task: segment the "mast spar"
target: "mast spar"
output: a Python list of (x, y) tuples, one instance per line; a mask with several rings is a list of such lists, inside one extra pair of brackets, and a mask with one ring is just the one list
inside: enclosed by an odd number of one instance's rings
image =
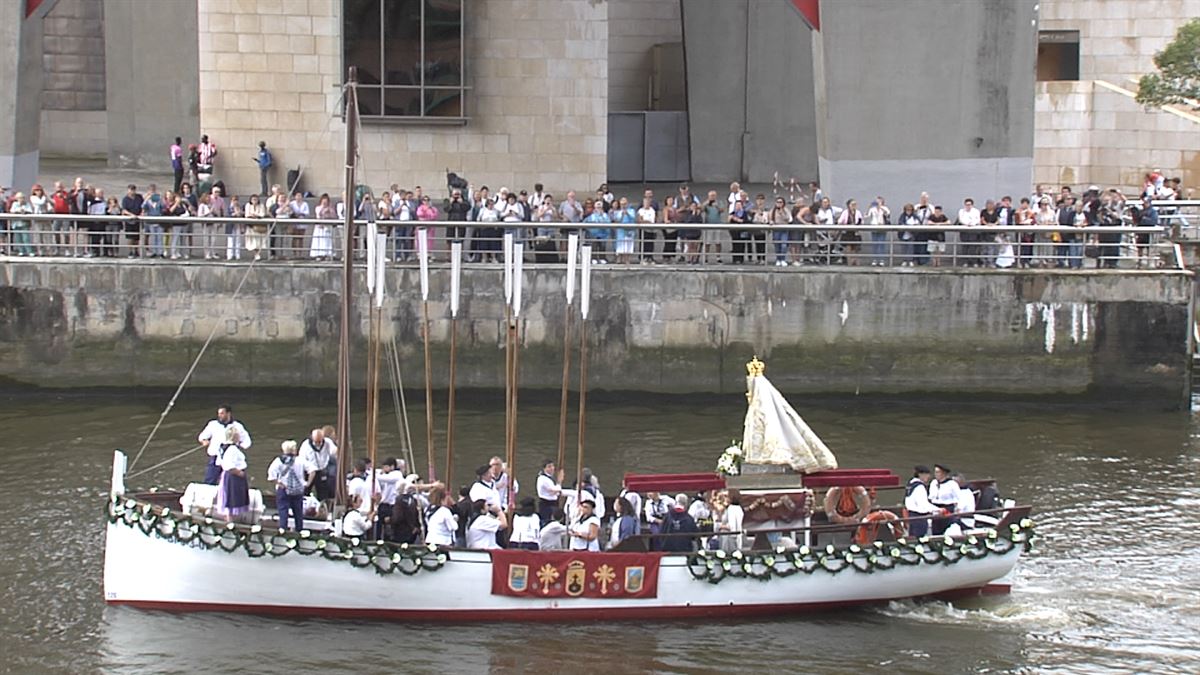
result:
[[(339, 474), (344, 474), (348, 459), (353, 457), (350, 424), (350, 343), (354, 237), (354, 220), (356, 201), (354, 190), (356, 175), (357, 147), (357, 68), (351, 65), (348, 70), (344, 91), (346, 132), (345, 183), (346, 196), (343, 223), (343, 258), (338, 359), (337, 426), (337, 461), (336, 468)], [(336, 503), (343, 504), (346, 498), (346, 484), (339, 476), (335, 476)]]

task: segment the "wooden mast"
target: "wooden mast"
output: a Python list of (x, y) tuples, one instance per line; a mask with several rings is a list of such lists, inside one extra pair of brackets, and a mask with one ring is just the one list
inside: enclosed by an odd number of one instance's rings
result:
[(563, 359), (558, 442), (556, 464), (556, 469), (560, 470), (564, 468), (569, 398), (570, 360), (571, 343), (570, 338), (570, 329), (574, 291), (576, 258), (578, 243), (578, 234), (570, 234), (567, 251), (566, 286), (566, 302), (564, 308)]
[(337, 431), (337, 447), (336, 469), (339, 475), (335, 476), (336, 504), (344, 504), (346, 496), (346, 482), (339, 477), (346, 472), (348, 458), (353, 457), (350, 427), (350, 345), (354, 239), (354, 217), (357, 204), (355, 192), (356, 168), (357, 96), (356, 87), (357, 75), (356, 68), (351, 66), (348, 70), (346, 87), (344, 93), (346, 130), (345, 185), (346, 193), (344, 215), (342, 287), (338, 360)]

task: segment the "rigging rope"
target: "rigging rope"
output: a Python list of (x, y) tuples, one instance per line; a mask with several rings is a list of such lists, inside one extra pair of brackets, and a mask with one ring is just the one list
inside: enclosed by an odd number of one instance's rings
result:
[[(136, 465), (159, 429), (193, 374), (222, 323), (220, 319), (224, 319), (229, 315), (227, 313), (215, 322), (207, 338), (178, 387), (162, 412), (159, 418), (140, 449), (126, 470), (131, 471)], [(229, 305), (232, 313), (233, 300), (236, 300), (254, 267), (257, 260), (251, 259), (250, 264), (231, 297)], [(268, 229), (267, 238), (275, 228), (274, 222)]]
[(166, 465), (174, 461), (182, 458), (198, 450), (207, 448), (203, 445), (199, 445), (147, 468), (127, 475), (125, 479), (132, 479)]
[(415, 459), (413, 454), (410, 428), (401, 372), (398, 348), (393, 334), (388, 344), (389, 370), (392, 383), (392, 392), (394, 409), (397, 417), (398, 431), (403, 444), (402, 450), (408, 464), (408, 469), (411, 473), (415, 468)]
[[(186, 385), (215, 335), (221, 322), (217, 321), (197, 356), (142, 446), (132, 461), (128, 466), (127, 471), (132, 470), (142, 456)], [(204, 446), (199, 446), (142, 471), (128, 475), (128, 477), (135, 477), (183, 457)], [(237, 298), (257, 260), (252, 259), (244, 275), (231, 298), (231, 301)], [(343, 85), (342, 96), (334, 102), (330, 111), (331, 116), (336, 116), (336, 111), (343, 103), (348, 86)], [(332, 129), (328, 127), (322, 131), (319, 142), (323, 141)], [(268, 229), (267, 238), (271, 235), (277, 224), (273, 222)], [(356, 109), (355, 120), (356, 124), (360, 121)], [(351, 200), (353, 198), (351, 186)], [(294, 190), (296, 186), (290, 186)], [(356, 147), (356, 156), (358, 151)]]

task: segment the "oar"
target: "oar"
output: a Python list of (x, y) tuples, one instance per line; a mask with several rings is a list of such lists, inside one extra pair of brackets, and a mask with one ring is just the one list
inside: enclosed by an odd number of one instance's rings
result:
[(430, 342), (430, 325), (428, 305), (429, 277), (428, 242), (424, 232), (418, 228), (417, 236), (420, 276), (420, 284), (422, 299), (426, 402), (426, 427), (428, 478), (430, 482), (436, 480), (436, 469), (434, 455), (432, 378), (431, 371)]
[(572, 233), (569, 237), (567, 252), (566, 283), (566, 302), (564, 307), (563, 359), (559, 427), (558, 450), (556, 468), (562, 470), (565, 460), (565, 446), (566, 442), (570, 371), (570, 334), (571, 312), (575, 287), (575, 272), (578, 249), (578, 234)]
[(457, 340), (457, 316), (459, 307), (461, 276), (461, 262), (462, 246), (461, 242), (454, 242), (451, 246), (451, 283), (450, 306), (451, 319), (450, 334), (450, 362), (449, 366), (446, 453), (446, 460), (444, 480), (448, 491), (453, 489), (453, 462), (455, 415), (456, 346)]
[(581, 503), (585, 439), (587, 378), (587, 331), (590, 300), (590, 283), (592, 247), (584, 245), (581, 250), (582, 258), (581, 294), (580, 369), (577, 457), (577, 487), (576, 504)]

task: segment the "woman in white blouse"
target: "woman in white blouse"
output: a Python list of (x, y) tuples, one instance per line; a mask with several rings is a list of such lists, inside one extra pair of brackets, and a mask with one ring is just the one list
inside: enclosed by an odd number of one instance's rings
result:
[(247, 463), (245, 455), (238, 445), (238, 432), (234, 425), (226, 426), (226, 438), (221, 448), (217, 463), (222, 469), (216, 504), (217, 515), (231, 521), (239, 518), (249, 510), (249, 492), (246, 474)]

